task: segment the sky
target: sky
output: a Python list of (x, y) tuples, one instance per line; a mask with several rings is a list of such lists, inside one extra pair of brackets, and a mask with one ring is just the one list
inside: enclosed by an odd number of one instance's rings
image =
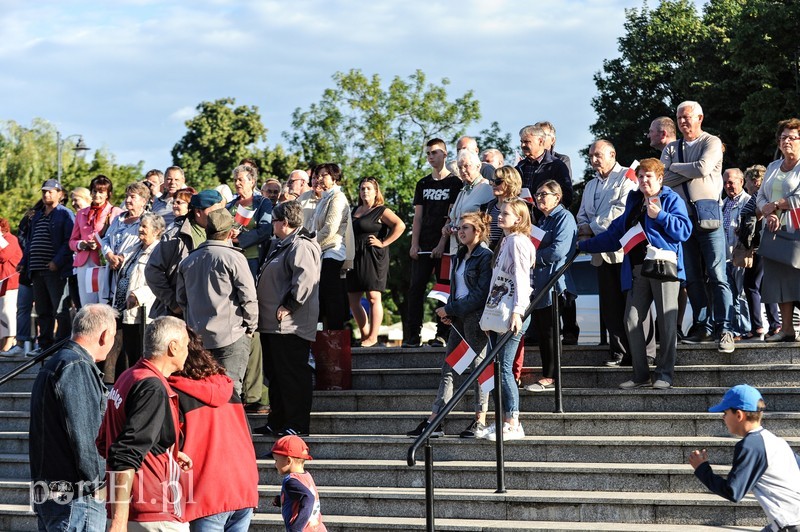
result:
[(617, 40), (624, 33), (625, 8), (642, 8), (642, 0), (529, 0), (439, 1), (253, 0), (195, 0), (188, 2), (153, 0), (115, 0), (111, 2), (68, 0), (0, 0), (0, 120), (13, 120), (25, 126), (38, 116), (51, 122), (65, 135), (81, 134), (89, 148), (106, 147), (122, 164), (143, 161), (146, 169), (171, 165), (170, 151), (186, 131), (185, 123), (200, 102), (233, 96), (237, 105), (257, 106), (267, 130), (267, 144), (286, 144), (282, 133), (291, 129), (291, 112), (317, 102), (337, 71), (360, 69), (369, 76), (377, 73), (386, 84), (396, 76), (407, 77), (420, 68), (433, 83), (449, 78), (448, 95), (453, 99), (472, 89), (481, 106), (482, 119), (467, 132), (474, 135), (495, 121), (516, 140), (521, 126), (545, 119), (557, 127), (557, 150), (573, 158), (573, 172), (580, 173), (579, 151), (592, 141), (588, 128), (596, 119), (590, 103), (596, 91), (592, 76), (601, 69), (603, 60), (618, 57)]

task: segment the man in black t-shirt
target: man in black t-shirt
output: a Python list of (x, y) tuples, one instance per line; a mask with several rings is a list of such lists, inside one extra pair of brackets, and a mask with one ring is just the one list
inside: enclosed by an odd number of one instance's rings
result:
[[(461, 180), (446, 169), (445, 164), (447, 149), (443, 140), (435, 138), (426, 143), (426, 155), (433, 172), (417, 182), (414, 199), (414, 217), (412, 227), (412, 241), (410, 250), (411, 264), (411, 279), (407, 299), (407, 308), (403, 347), (419, 347), (421, 342), (420, 334), (422, 325), (425, 291), (432, 272), (439, 272), (441, 257), (449, 240), (449, 233), (445, 235), (443, 229), (448, 222), (448, 213), (462, 185)], [(439, 321), (436, 340), (442, 340), (441, 347), (445, 344), (449, 328)]]

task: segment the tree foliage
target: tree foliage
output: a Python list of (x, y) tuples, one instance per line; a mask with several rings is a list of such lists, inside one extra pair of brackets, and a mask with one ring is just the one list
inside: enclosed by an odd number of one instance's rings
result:
[(649, 9), (646, 2), (641, 9), (626, 9), (625, 34), (619, 40), (619, 57), (604, 61), (602, 70), (593, 77), (599, 93), (591, 100), (598, 119), (590, 128), (594, 137), (609, 139), (616, 145), (619, 160), (624, 164), (634, 159), (656, 154), (648, 146), (646, 135), (650, 122), (658, 116), (674, 117), (677, 104), (684, 100), (697, 100), (704, 109), (704, 129), (721, 136), (726, 146), (725, 165), (742, 167), (770, 162), (775, 154), (774, 130), (778, 120), (800, 114), (800, 48), (796, 43), (796, 26), (800, 11), (800, 3), (771, 0), (710, 0), (699, 14), (690, 0), (662, 0), (655, 9)]
[(241, 159), (257, 152), (257, 143), (265, 141), (267, 131), (261, 120), (257, 106), (235, 106), (235, 98), (223, 98), (212, 102), (201, 102), (197, 107), (197, 115), (186, 121), (187, 132), (172, 150), (173, 163), (183, 168), (193, 187), (203, 188), (212, 187), (229, 180), (231, 172), (237, 165)]
[[(357, 197), (355, 190), (360, 178), (370, 176), (378, 179), (387, 204), (411, 227), (412, 203), (415, 183), (429, 171), (425, 166), (424, 147), (426, 140), (435, 137), (443, 138), (451, 147), (467, 127), (480, 118), (479, 104), (471, 90), (452, 100), (447, 93), (448, 80), (443, 78), (439, 84), (429, 83), (424, 73), (419, 70), (406, 78), (394, 77), (386, 86), (377, 74), (369, 77), (359, 70), (336, 73), (333, 77), (334, 86), (324, 91), (321, 100), (305, 110), (297, 109), (293, 112), (292, 133), (284, 134), (290, 148), (300, 153), (301, 163), (308, 167), (328, 160), (342, 165), (345, 181), (343, 185), (352, 201)], [(408, 286), (410, 269), (408, 255), (410, 240), (407, 235), (392, 246), (389, 286), (394, 301), (401, 304)], [(391, 303), (386, 310), (393, 311)]]

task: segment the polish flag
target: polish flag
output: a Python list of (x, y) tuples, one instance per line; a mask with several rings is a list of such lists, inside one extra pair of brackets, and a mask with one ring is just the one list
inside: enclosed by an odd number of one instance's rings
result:
[(441, 283), (437, 283), (429, 293), (427, 297), (434, 299), (446, 304), (450, 294), (450, 286), (446, 284)]
[(637, 223), (623, 235), (619, 242), (622, 244), (623, 251), (626, 255), (628, 253), (639, 244), (646, 241), (646, 236), (642, 228), (640, 223)]
[(530, 234), (531, 240), (537, 250), (542, 240), (546, 234), (546, 232), (537, 226), (532, 224)]
[(530, 204), (533, 204), (534, 200), (532, 195), (530, 191), (527, 187), (523, 187), (525, 188), (522, 188), (520, 194), (519, 193), (519, 198), (524, 200), (525, 201)]
[(638, 183), (638, 179), (636, 171), (639, 165), (639, 161), (635, 159), (625, 173), (625, 177), (635, 183)]
[(7, 240), (1, 235), (0, 236), (0, 249), (5, 249), (9, 244)]
[(445, 362), (453, 368), (458, 374), (462, 374), (469, 366), (478, 354), (468, 345), (466, 341), (462, 339), (458, 346), (447, 356)]
[(93, 268), (87, 268), (85, 271), (85, 284), (87, 293), (99, 293), (99, 277), (101, 268), (95, 267)]
[(446, 281), (449, 283), (450, 279), (451, 269), (451, 255), (443, 254), (441, 258), (440, 266), (439, 279), (441, 281)]
[(238, 205), (236, 213), (234, 217), (234, 221), (238, 224), (243, 227), (247, 226), (250, 221), (253, 217), (256, 211), (245, 208), (241, 205)]
[(795, 229), (800, 229), (800, 207), (795, 207), (790, 204), (791, 209), (787, 211), (789, 218), (791, 226)]
[(484, 393), (488, 393), (493, 390), (495, 386), (494, 371), (494, 364), (491, 364), (479, 375), (478, 380), (481, 389)]

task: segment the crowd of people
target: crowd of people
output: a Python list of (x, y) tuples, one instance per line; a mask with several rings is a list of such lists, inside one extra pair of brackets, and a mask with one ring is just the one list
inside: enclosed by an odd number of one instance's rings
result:
[[(70, 194), (75, 213), (66, 208), (63, 186), (53, 178), (43, 183), (41, 200), (24, 214), (15, 238), (7, 220), (0, 219), (0, 314), (3, 355), (37, 354), (64, 338), (83, 360), (80, 344), (100, 369), (83, 378), (112, 390), (97, 445), (112, 471), (138, 470), (148, 460), (177, 474), (199, 458), (184, 451), (193, 445), (226, 445), (225, 440), (205, 440), (201, 432), (217, 425), (193, 410), (203, 405), (239, 404), (230, 409), (231, 434), (241, 430), (245, 412), (268, 413), (268, 423), (255, 432), (282, 437), (309, 434), (313, 375), (309, 354), (319, 331), (344, 331), (352, 313), (364, 347), (378, 345), (389, 262), (388, 247), (404, 234), (407, 223), (386, 206), (376, 178), (361, 178), (354, 206), (342, 188), (343, 170), (333, 162), (293, 171), (284, 184), (270, 178), (259, 189), (257, 163), (246, 158), (230, 174), (234, 189), (194, 190), (179, 167), (148, 171), (143, 181), (127, 184), (123, 202), (115, 201), (113, 181), (101, 174)], [(648, 136), (660, 155), (628, 168), (617, 162), (613, 144), (604, 138), (593, 142), (588, 153), (595, 176), (585, 187), (576, 216), (570, 212), (573, 195), (570, 159), (554, 151), (555, 127), (543, 121), (520, 129), (521, 159), (507, 166), (496, 149), (481, 154), (473, 137), (460, 138), (453, 164), (448, 165), (447, 143), (435, 137), (424, 146), (431, 172), (416, 184), (411, 222), (410, 282), (405, 303), (403, 347), (420, 347), (425, 294), (432, 275), (449, 286), (449, 298), (436, 309), (437, 331), (432, 345), (445, 346), (448, 357), (464, 345), (475, 353), (474, 367), (508, 330), (513, 334), (500, 353), (504, 419), (502, 436), (486, 423), (488, 396), (476, 383), (475, 418), (460, 436), (513, 439), (525, 437), (519, 418), (523, 341), (538, 342), (542, 373), (524, 389), (540, 393), (555, 389), (553, 355), (559, 342), (577, 343), (574, 284), (569, 270), (555, 285), (564, 337), (553, 335), (553, 298), (548, 294), (525, 316), (532, 299), (576, 249), (591, 254), (600, 285), (600, 309), (611, 337), (607, 365), (632, 365), (633, 376), (619, 387), (666, 389), (673, 385), (677, 341), (692, 343), (716, 340), (719, 351), (730, 354), (739, 340), (795, 341), (793, 313), (800, 291), (796, 278), (800, 253), (800, 119), (781, 121), (776, 140), (781, 157), (767, 166), (724, 170), (721, 139), (702, 130), (703, 112), (698, 102), (686, 101), (677, 107), (677, 124), (665, 116), (653, 120)], [(140, 415), (153, 416), (154, 400), (163, 400), (158, 428), (140, 448), (129, 447), (141, 420), (119, 408), (128, 396), (139, 397), (138, 380), (148, 381)], [(431, 416), (408, 435), (419, 435), (452, 395), (454, 367), (446, 361)], [(190, 422), (195, 433), (180, 451), (174, 429)], [(164, 513), (133, 507), (130, 515), (158, 522)], [(686, 332), (680, 329), (688, 297), (694, 325)], [(72, 310), (81, 318), (90, 322), (73, 331)], [(100, 424), (100, 407), (95, 418), (82, 421), (87, 427)], [(167, 520), (185, 521), (179, 508)], [(761, 302), (767, 307), (767, 324), (762, 319)], [(225, 506), (214, 513), (242, 510)]]

